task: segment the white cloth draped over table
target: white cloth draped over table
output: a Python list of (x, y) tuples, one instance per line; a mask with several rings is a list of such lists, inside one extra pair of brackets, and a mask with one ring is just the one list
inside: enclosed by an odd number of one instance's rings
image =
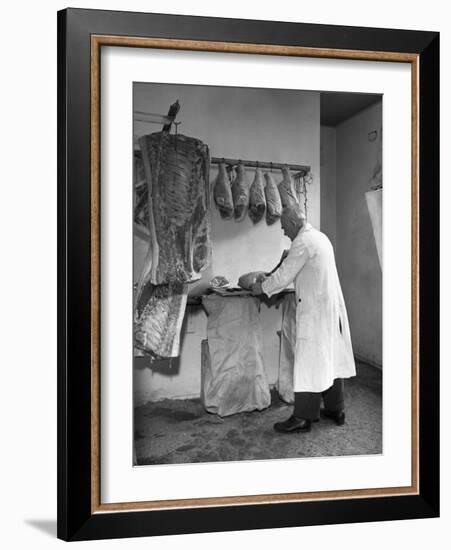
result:
[(270, 404), (270, 392), (263, 359), (263, 348), (259, 310), (259, 300), (253, 296), (235, 297), (224, 297), (213, 294), (203, 298), (202, 302), (207, 314), (207, 339), (202, 342), (202, 364), (201, 401), (206, 409), (223, 417), (242, 412), (266, 409)]
[(281, 291), (294, 281), (296, 296), (296, 338), (294, 368), (294, 392), (321, 392), (329, 388), (336, 378), (347, 378), (355, 376), (355, 365), (352, 348), (350, 332), (346, 309), (335, 263), (333, 248), (327, 236), (306, 223), (293, 241), (288, 255), (277, 271), (263, 282), (262, 287), (264, 293), (270, 296)]

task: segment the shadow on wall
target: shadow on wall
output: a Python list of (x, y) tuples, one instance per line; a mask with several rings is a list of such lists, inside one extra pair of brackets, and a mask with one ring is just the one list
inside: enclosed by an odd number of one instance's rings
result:
[(148, 357), (134, 357), (134, 367), (139, 370), (143, 370), (148, 369), (155, 374), (159, 374), (163, 376), (171, 377), (179, 375), (180, 371), (180, 356), (173, 358), (161, 359), (157, 359), (153, 361)]
[(28, 519), (24, 522), (45, 534), (55, 539), (57, 535), (57, 519)]

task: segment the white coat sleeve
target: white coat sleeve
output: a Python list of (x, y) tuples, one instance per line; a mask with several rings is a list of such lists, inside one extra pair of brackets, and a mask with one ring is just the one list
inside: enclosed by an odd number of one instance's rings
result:
[(263, 292), (269, 297), (283, 290), (292, 282), (303, 267), (309, 257), (309, 253), (307, 248), (304, 243), (300, 242), (300, 243), (293, 242), (293, 243), (286, 258), (276, 272), (263, 281), (262, 286)]

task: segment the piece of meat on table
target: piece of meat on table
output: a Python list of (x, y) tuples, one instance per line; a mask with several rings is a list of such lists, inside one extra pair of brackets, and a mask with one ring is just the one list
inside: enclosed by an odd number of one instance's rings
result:
[(234, 207), (234, 216), (237, 221), (243, 220), (247, 212), (249, 204), (249, 199), (250, 187), (245, 170), (245, 166), (241, 163), (239, 163), (236, 169), (236, 176), (232, 183), (232, 192)]
[(249, 216), (254, 224), (257, 223), (264, 217), (266, 209), (266, 203), (264, 187), (263, 176), (261, 170), (257, 168), (255, 172), (255, 176), (252, 184), (250, 188), (249, 201)]
[(211, 279), (209, 283), (209, 286), (213, 288), (226, 288), (226, 287), (230, 286), (230, 284), (227, 278), (223, 276), (219, 275)]
[(264, 191), (265, 191), (266, 205), (266, 220), (268, 225), (272, 225), (278, 220), (280, 219), (282, 212), (282, 204), (279, 191), (277, 186), (271, 174), (272, 173), (265, 173), (265, 177), (266, 183)]
[(238, 286), (249, 291), (256, 282), (260, 282), (264, 280), (266, 276), (265, 272), (259, 271), (255, 271), (257, 272), (252, 272), (244, 274), (239, 278), (238, 282)]
[(182, 135), (171, 135), (165, 132), (159, 132), (141, 137), (139, 141), (147, 181), (150, 240), (150, 248), (144, 271), (143, 283), (147, 280), (156, 285), (172, 282), (188, 282), (200, 278), (200, 274), (208, 265), (211, 253), (209, 212), (210, 206), (209, 174), (210, 160), (208, 147), (200, 140)]
[(234, 206), (230, 181), (227, 172), (225, 163), (220, 163), (217, 177), (214, 184), (213, 194), (215, 203), (223, 219), (231, 219), (234, 215)]
[(292, 178), (288, 167), (284, 166), (282, 169), (282, 173), (283, 177), (282, 181), (278, 184), (278, 188), (283, 208), (299, 204), (296, 194)]
[(180, 352), (180, 334), (185, 311), (188, 292), (188, 285), (184, 283), (173, 283), (157, 285), (147, 282), (140, 289), (136, 302), (134, 325), (135, 337), (135, 347), (146, 355), (152, 358), (166, 358), (177, 357)]

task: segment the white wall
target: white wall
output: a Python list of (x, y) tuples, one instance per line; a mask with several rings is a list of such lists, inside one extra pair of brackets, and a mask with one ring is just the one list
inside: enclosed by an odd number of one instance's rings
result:
[[(308, 190), (308, 204), (309, 222), (318, 227), (320, 222), (320, 177), (319, 154), (320, 142), (318, 93), (283, 90), (135, 84), (134, 110), (165, 114), (170, 104), (179, 99), (181, 108), (178, 118), (182, 122), (178, 132), (203, 140), (208, 145), (212, 156), (310, 165), (314, 179)], [(291, 242), (283, 236), (279, 222), (269, 227), (264, 220), (254, 225), (248, 216), (241, 222), (222, 219), (213, 205), (211, 218), (212, 230), (212, 263), (200, 281), (190, 286), (190, 294), (201, 293), (214, 275), (225, 275), (233, 285), (243, 273), (256, 270), (271, 270), (277, 263), (284, 248), (288, 248)], [(135, 358), (134, 394), (136, 405), (164, 398), (198, 397), (200, 391), (201, 340), (206, 338), (206, 318), (202, 309), (189, 307), (184, 328), (180, 359), (172, 360), (170, 369), (167, 361), (158, 361), (151, 364), (147, 358)], [(277, 377), (279, 339), (277, 335), (281, 321), (281, 311), (262, 305), (261, 314), (265, 363), (269, 384), (275, 384)], [(139, 274), (145, 250), (142, 240), (135, 238), (135, 279)], [(161, 127), (137, 122), (135, 128), (136, 135), (158, 131)], [(218, 170), (212, 166), (210, 180), (213, 184)], [(282, 179), (279, 171), (273, 171), (276, 182)], [(248, 178), (252, 181), (254, 170), (247, 170)]]
[(364, 110), (336, 127), (336, 163), (337, 167), (336, 188), (336, 253), (338, 270), (349, 317), (354, 352), (359, 357), (373, 364), (382, 366), (382, 274), (371, 224), (364, 193), (369, 189), (370, 179), (376, 162), (378, 141), (369, 141), (368, 134), (382, 127), (382, 101)]
[(336, 251), (336, 233), (337, 229), (336, 224), (337, 215), (336, 208), (336, 128), (327, 126), (321, 126), (320, 131), (320, 152), (321, 174), (321, 191), (320, 189), (321, 198), (320, 202), (321, 206), (321, 231), (327, 235)]

